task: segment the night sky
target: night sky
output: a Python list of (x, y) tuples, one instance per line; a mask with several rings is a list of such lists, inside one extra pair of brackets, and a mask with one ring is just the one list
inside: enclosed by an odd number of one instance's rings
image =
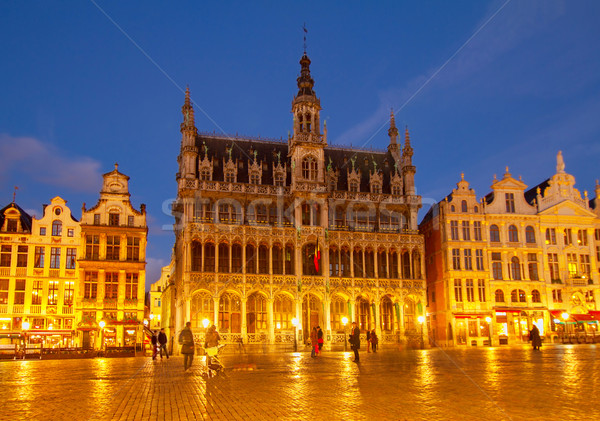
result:
[(37, 1), (3, 2), (0, 6), (0, 47), (2, 88), (0, 96), (0, 207), (12, 202), (13, 188), (18, 185), (17, 204), (40, 218), (43, 205), (56, 195), (65, 199), (77, 218), (81, 216), (81, 205), (94, 206), (99, 196), (102, 174), (111, 171), (117, 161), (121, 172), (129, 175), (132, 205), (147, 204), (149, 229), (147, 285), (158, 279), (160, 267), (168, 264), (174, 240), (167, 204), (175, 197), (183, 92), (188, 83), (196, 106), (196, 126), (201, 131), (285, 139), (292, 126), (291, 106), (303, 48), (303, 24), (308, 28), (307, 47), (316, 93), (322, 103), (321, 119), (327, 121), (329, 143), (383, 149), (389, 142), (387, 132), (390, 108), (394, 108), (399, 129), (408, 124), (415, 155), (417, 193), (423, 196), (424, 209), (452, 191), (462, 172), (480, 197), (489, 192), (494, 173), (501, 177), (508, 165), (512, 174), (532, 186), (555, 174), (557, 150), (563, 150), (567, 172), (576, 176), (577, 187), (592, 197), (600, 156), (600, 1), (574, 1), (502, 1), (338, 2), (195, 2)]

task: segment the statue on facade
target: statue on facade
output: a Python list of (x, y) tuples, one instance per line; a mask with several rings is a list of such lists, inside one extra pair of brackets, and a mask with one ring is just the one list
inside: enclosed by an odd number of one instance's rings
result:
[(565, 168), (564, 159), (563, 161), (562, 151), (559, 151), (557, 155), (557, 173), (564, 173)]

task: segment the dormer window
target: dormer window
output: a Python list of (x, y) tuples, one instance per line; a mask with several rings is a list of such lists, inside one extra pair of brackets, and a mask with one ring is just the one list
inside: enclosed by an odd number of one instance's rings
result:
[(18, 224), (18, 219), (10, 218), (7, 219), (6, 230), (8, 232), (17, 232)]
[(354, 181), (350, 183), (350, 192), (357, 192), (359, 191), (359, 187), (358, 182)]
[(393, 186), (392, 187), (392, 194), (395, 195), (401, 195), (401, 187), (399, 185), (395, 185)]
[(235, 181), (235, 175), (234, 173), (230, 171), (225, 174), (225, 181), (229, 183), (234, 183)]
[(109, 226), (119, 226), (119, 222), (120, 216), (118, 213), (109, 213)]
[(309, 180), (316, 180), (317, 176), (317, 164), (315, 158), (311, 156), (303, 159), (302, 164), (302, 175), (304, 179)]
[(253, 184), (260, 184), (260, 179), (259, 174), (255, 173), (252, 173), (250, 177), (250, 183)]
[(200, 173), (200, 180), (203, 181), (210, 181), (210, 170), (205, 168), (206, 169), (202, 169)]
[(275, 186), (284, 186), (284, 175), (280, 173), (275, 176)]
[(376, 183), (371, 185), (371, 192), (375, 194), (380, 194), (381, 192), (381, 185)]
[(467, 203), (464, 199), (461, 203), (461, 210), (462, 212), (466, 212), (468, 211), (467, 207)]
[(505, 193), (506, 211), (508, 213), (515, 213), (515, 206), (514, 193)]

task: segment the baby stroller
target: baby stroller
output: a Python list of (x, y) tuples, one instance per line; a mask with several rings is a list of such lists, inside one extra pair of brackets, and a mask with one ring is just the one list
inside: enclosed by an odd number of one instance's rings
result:
[(214, 377), (220, 373), (224, 373), (225, 368), (220, 360), (219, 356), (220, 350), (226, 345), (219, 345), (215, 347), (204, 348), (206, 356), (206, 365), (205, 363), (206, 371), (202, 374), (209, 378)]

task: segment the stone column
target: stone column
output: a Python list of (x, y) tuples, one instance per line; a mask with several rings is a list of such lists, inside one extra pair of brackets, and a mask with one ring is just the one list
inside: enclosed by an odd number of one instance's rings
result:
[(268, 322), (268, 343), (273, 344), (275, 343), (275, 330), (276, 326), (274, 324), (274, 300), (271, 298), (267, 299)]

